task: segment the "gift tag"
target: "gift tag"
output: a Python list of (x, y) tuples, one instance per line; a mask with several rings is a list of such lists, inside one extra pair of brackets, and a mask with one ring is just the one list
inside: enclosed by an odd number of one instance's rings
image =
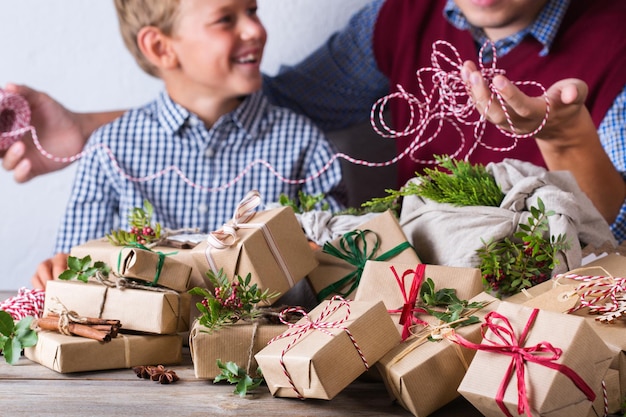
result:
[(531, 298), (527, 301), (523, 303), (523, 305), (534, 308), (561, 313), (565, 313), (575, 307), (580, 297), (575, 291), (577, 286), (573, 285), (557, 285), (550, 290)]

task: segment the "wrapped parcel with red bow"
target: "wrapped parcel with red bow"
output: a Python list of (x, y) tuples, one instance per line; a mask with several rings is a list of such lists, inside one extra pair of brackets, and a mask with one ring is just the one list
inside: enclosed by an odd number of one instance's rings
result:
[(232, 219), (220, 229), (209, 234), (207, 239), (191, 250), (196, 268), (201, 271), (218, 271), (222, 269), (228, 277), (251, 275), (251, 282), (263, 290), (267, 289), (284, 294), (311, 271), (317, 264), (312, 251), (292, 209), (288, 206), (264, 211), (254, 211), (260, 203), (260, 195), (256, 192), (250, 192), (239, 204)]
[(606, 374), (613, 355), (606, 345), (588, 324), (584, 318), (531, 308), (503, 301), (496, 311), (488, 313), (483, 324), (483, 341), (477, 345), (458, 337), (456, 342), (465, 347), (476, 349), (476, 354), (457, 390), (486, 417), (516, 416), (586, 417), (590, 411), (597, 392), (601, 391), (602, 379)]

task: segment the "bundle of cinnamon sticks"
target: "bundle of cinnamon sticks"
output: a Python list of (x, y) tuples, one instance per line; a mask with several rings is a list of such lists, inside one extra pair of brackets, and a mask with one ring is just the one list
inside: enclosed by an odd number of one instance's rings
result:
[(61, 333), (74, 335), (89, 338), (103, 342), (107, 342), (116, 337), (121, 326), (120, 320), (102, 319), (98, 318), (82, 317), (78, 320), (74, 319), (66, 320), (62, 320), (58, 314), (50, 313), (44, 317), (36, 320), (36, 326), (43, 330), (57, 331)]

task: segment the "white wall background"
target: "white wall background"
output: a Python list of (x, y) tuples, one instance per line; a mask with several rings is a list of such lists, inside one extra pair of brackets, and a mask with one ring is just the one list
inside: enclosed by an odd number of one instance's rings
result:
[[(0, 88), (8, 82), (22, 83), (46, 92), (74, 111), (91, 111), (124, 108), (140, 105), (153, 98), (161, 86), (160, 82), (143, 73), (137, 66), (123, 45), (119, 34), (112, 0), (0, 0)], [(38, 264), (51, 255), (57, 227), (66, 203), (76, 167), (69, 167), (63, 171), (37, 178), (25, 184), (15, 184), (10, 173), (0, 170), (0, 290), (15, 290), (23, 286), (30, 287), (30, 279)], [(258, 0), (260, 16), (266, 26), (269, 36), (263, 67), (265, 72), (274, 73), (281, 63), (295, 63), (320, 44), (333, 32), (344, 25), (352, 13), (370, 0)]]

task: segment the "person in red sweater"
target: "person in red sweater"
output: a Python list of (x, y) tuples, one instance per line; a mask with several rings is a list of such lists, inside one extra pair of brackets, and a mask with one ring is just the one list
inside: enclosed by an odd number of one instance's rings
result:
[[(478, 110), (484, 112), (490, 93), (487, 83), (491, 82), (506, 100), (509, 114), (519, 133), (531, 132), (541, 123), (546, 112), (546, 103), (541, 95), (521, 91), (510, 80), (531, 80), (539, 82), (547, 88), (550, 110), (546, 125), (532, 139), (524, 140), (508, 154), (478, 147), (469, 160), (475, 162), (497, 161), (509, 157), (526, 160), (553, 170), (569, 170), (608, 222), (619, 241), (626, 237), (626, 184), (624, 180), (625, 163), (622, 153), (625, 136), (626, 32), (626, 2), (566, 0), (376, 0), (356, 14), (344, 30), (332, 36), (327, 43), (300, 64), (282, 69), (277, 76), (264, 79), (264, 90), (276, 103), (304, 113), (325, 129), (341, 128), (350, 123), (367, 120), (372, 103), (399, 84), (416, 94), (415, 70), (429, 65), (433, 40), (445, 40), (456, 46), (464, 62), (461, 72)], [(23, 94), (32, 105), (34, 121), (43, 144), (52, 154), (65, 155), (77, 153), (92, 130), (122, 113), (77, 113), (69, 111), (45, 94), (24, 86), (7, 86), (9, 90)], [(4, 169), (13, 170), (16, 181), (23, 182), (61, 167), (41, 157), (28, 140), (14, 144), (7, 152), (2, 162)], [(499, 66), (507, 73), (487, 81), (477, 69), (478, 50), (487, 41), (495, 42)], [(424, 166), (404, 157), (399, 164), (399, 185)], [(485, 117), (491, 124), (510, 130), (501, 107), (492, 104)], [(391, 105), (392, 118), (400, 130), (407, 123), (406, 107), (394, 101)], [(439, 141), (431, 146), (423, 147), (416, 159), (432, 159), (432, 155), (446, 153), (449, 149)], [(487, 128), (484, 141), (495, 141), (496, 129)], [(407, 146), (408, 139), (398, 140), (399, 152)]]

